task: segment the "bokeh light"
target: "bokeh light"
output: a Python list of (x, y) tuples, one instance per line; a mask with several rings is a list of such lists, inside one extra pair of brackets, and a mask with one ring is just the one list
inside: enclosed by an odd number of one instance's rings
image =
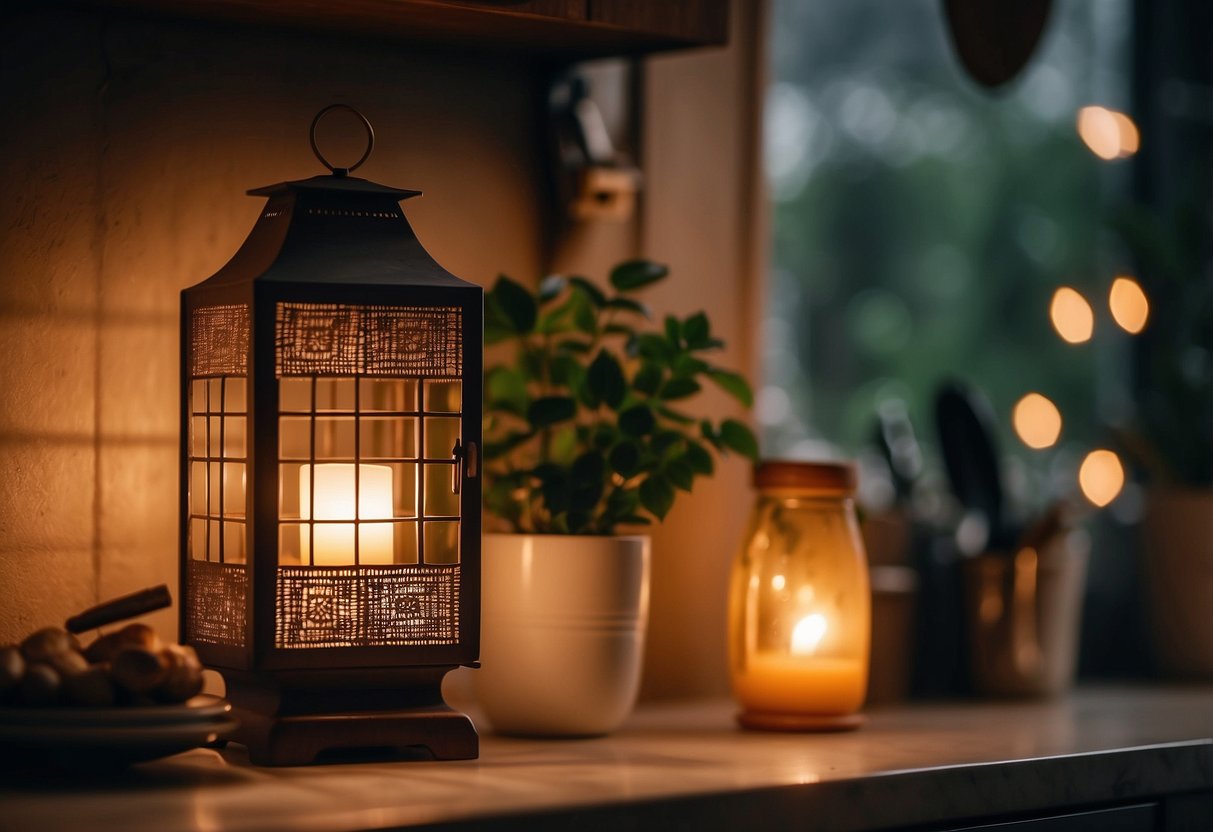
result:
[(1110, 450), (1100, 449), (1089, 452), (1080, 466), (1078, 478), (1083, 495), (1093, 504), (1098, 507), (1104, 507), (1113, 501), (1119, 494), (1124, 486), (1125, 476), (1123, 467), (1117, 454)]
[(1050, 318), (1055, 329), (1061, 338), (1069, 343), (1075, 344), (1087, 342), (1092, 336), (1094, 325), (1094, 315), (1090, 304), (1075, 289), (1068, 287), (1061, 287), (1054, 293), (1050, 308)]
[(1112, 317), (1119, 326), (1130, 334), (1136, 334), (1144, 330), (1149, 314), (1149, 302), (1142, 288), (1133, 278), (1126, 276), (1118, 276), (1113, 282), (1109, 295), (1109, 306)]
[(1062, 417), (1056, 405), (1048, 398), (1038, 393), (1032, 392), (1022, 397), (1014, 407), (1012, 418), (1014, 428), (1019, 438), (1029, 447), (1035, 449), (1043, 449), (1053, 446), (1059, 438), (1062, 427)]
[(1130, 117), (1122, 112), (1099, 106), (1087, 106), (1080, 109), (1077, 118), (1077, 129), (1080, 137), (1090, 150), (1098, 157), (1105, 160), (1123, 159), (1133, 155), (1140, 148), (1140, 136), (1137, 126)]

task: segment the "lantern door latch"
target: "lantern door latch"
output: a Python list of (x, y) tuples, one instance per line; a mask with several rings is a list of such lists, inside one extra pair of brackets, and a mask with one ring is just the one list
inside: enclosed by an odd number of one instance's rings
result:
[(466, 476), (470, 479), (475, 479), (478, 475), (478, 450), (476, 442), (470, 442), (464, 445), (457, 439), (452, 451), (455, 462), (452, 474), (452, 487), (453, 493), (460, 494), (462, 477)]

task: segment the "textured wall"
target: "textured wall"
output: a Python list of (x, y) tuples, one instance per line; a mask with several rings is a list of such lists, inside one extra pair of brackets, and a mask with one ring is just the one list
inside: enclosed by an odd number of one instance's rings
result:
[[(243, 194), (249, 188), (321, 172), (308, 149), (305, 130), (319, 107), (342, 100), (360, 107), (377, 126), (377, 150), (359, 175), (427, 192), (406, 206), (418, 234), (438, 261), (456, 274), (487, 285), (500, 270), (529, 281), (543, 274), (542, 171), (534, 109), (535, 72), (519, 61), (341, 37), (197, 23), (140, 22), (80, 13), (17, 17), (0, 29), (0, 185), (0, 471), (0, 643), (106, 598), (159, 582), (176, 586), (178, 291), (216, 271), (239, 245), (263, 203)], [(660, 314), (705, 309), (731, 347), (720, 363), (752, 370), (756, 279), (754, 155), (760, 4), (735, 0), (731, 48), (655, 59), (646, 68), (641, 132), (646, 204), (632, 225), (581, 226), (558, 245), (552, 266), (599, 278), (618, 259), (643, 254), (671, 264), (674, 276), (648, 298)], [(734, 458), (678, 505), (655, 536), (651, 626), (644, 694), (662, 698), (725, 691), (724, 604), (728, 568), (750, 506), (749, 466)], [(712, 390), (698, 404), (714, 416), (742, 415), (734, 404)], [(174, 633), (175, 618), (166, 612), (153, 623)]]
[[(249, 188), (323, 172), (307, 147), (307, 128), (315, 112), (332, 101), (347, 101), (363, 110), (377, 126), (378, 148), (359, 175), (427, 192), (407, 206), (415, 228), (436, 259), (454, 273), (485, 284), (500, 270), (539, 275), (539, 161), (532, 126), (532, 71), (510, 58), (470, 58), (391, 43), (197, 23), (137, 22), (87, 13), (6, 18), (0, 37), (0, 179), (6, 199), (0, 200), (0, 503), (0, 643), (106, 598), (161, 581), (176, 586), (178, 292), (212, 273), (235, 252), (263, 203), (243, 194)], [(171, 633), (174, 618), (166, 612), (155, 623)]]

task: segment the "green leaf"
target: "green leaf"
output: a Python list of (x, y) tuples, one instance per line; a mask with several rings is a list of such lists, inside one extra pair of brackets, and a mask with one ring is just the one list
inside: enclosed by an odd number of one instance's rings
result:
[(606, 308), (622, 310), (638, 313), (647, 319), (651, 318), (651, 311), (647, 305), (633, 299), (624, 297), (617, 297), (611, 299), (606, 302)]
[(632, 436), (641, 436), (647, 434), (655, 428), (655, 418), (647, 406), (640, 404), (624, 409), (619, 416), (619, 426), (623, 433)]
[(713, 382), (747, 408), (753, 406), (753, 392), (745, 378), (738, 374), (721, 369), (711, 368), (706, 371), (707, 375)]
[(653, 395), (660, 386), (664, 375), (662, 368), (657, 364), (646, 362), (640, 368), (633, 379), (632, 386), (638, 391), (647, 395)]
[(535, 298), (527, 288), (505, 276), (501, 275), (488, 295), (487, 302), (507, 320), (514, 331), (520, 334), (526, 334), (532, 331), (536, 323), (537, 309)]
[(541, 305), (551, 301), (557, 297), (565, 288), (568, 282), (565, 277), (558, 275), (550, 275), (542, 279), (538, 287), (538, 300)]
[(566, 465), (572, 463), (578, 450), (577, 431), (574, 425), (568, 424), (556, 429), (553, 434), (549, 448), (549, 456), (556, 463)]
[(600, 454), (591, 452), (580, 455), (572, 465), (570, 481), (570, 510), (589, 512), (600, 500), (604, 489), (604, 480), (606, 472), (604, 459)]
[(690, 425), (695, 423), (695, 418), (663, 405), (657, 407), (658, 414), (674, 422), (685, 425)]
[(727, 419), (721, 424), (720, 433), (720, 440), (724, 446), (745, 456), (754, 461), (758, 461), (758, 445), (755, 436), (747, 426), (737, 420)]
[(694, 349), (699, 348), (708, 342), (710, 337), (710, 327), (708, 319), (704, 312), (700, 312), (687, 318), (683, 326), (683, 335), (689, 348)]
[(491, 407), (498, 408), (525, 417), (529, 401), (526, 377), (519, 371), (503, 366), (491, 368), (486, 379), (486, 403)]
[(615, 267), (610, 274), (610, 284), (618, 291), (631, 291), (655, 283), (668, 275), (668, 267), (645, 260), (633, 260), (621, 264)]
[(606, 423), (601, 423), (596, 425), (591, 436), (589, 438), (590, 444), (596, 449), (600, 451), (605, 451), (616, 443), (619, 438), (619, 432), (614, 425)]
[(585, 534), (592, 519), (592, 512), (585, 510), (570, 509), (566, 517), (566, 526), (565, 533), (570, 534)]
[(603, 348), (589, 365), (586, 381), (593, 398), (613, 409), (618, 408), (622, 402), (626, 393), (626, 383), (619, 362)]
[(609, 460), (612, 470), (625, 478), (630, 478), (640, 471), (641, 451), (639, 445), (633, 441), (624, 441), (615, 446), (610, 452)]
[(664, 468), (664, 474), (675, 487), (687, 492), (691, 492), (694, 475), (694, 471), (688, 462), (681, 459), (675, 459), (667, 463)]
[(664, 321), (664, 329), (667, 340), (675, 349), (679, 348), (682, 340), (682, 329), (681, 324), (675, 316), (671, 315), (667, 315)]
[(680, 376), (694, 376), (709, 370), (709, 364), (686, 353), (677, 356), (673, 362), (671, 368), (674, 374)]
[(606, 326), (603, 330), (604, 334), (623, 336), (629, 339), (635, 335), (635, 328), (623, 324), (611, 323)]
[(694, 379), (677, 377), (671, 379), (661, 388), (660, 397), (664, 399), (671, 400), (685, 398), (694, 394), (700, 391), (701, 387)]
[(571, 339), (567, 339), (558, 342), (554, 345), (555, 349), (569, 353), (582, 354), (588, 353), (592, 346), (592, 342), (588, 342)]
[(668, 363), (674, 354), (674, 350), (664, 336), (651, 333), (641, 333), (637, 339), (637, 351), (640, 356), (647, 359)]
[(568, 320), (573, 311), (575, 305), (575, 301), (571, 298), (546, 312), (539, 317), (536, 327), (536, 331), (543, 334), (550, 334), (567, 331), (571, 328)]
[(594, 337), (598, 331), (598, 319), (597, 310), (592, 301), (580, 294), (574, 296), (573, 323), (578, 330)]
[(685, 438), (679, 431), (673, 430), (663, 430), (655, 433), (651, 440), (651, 446), (653, 453), (660, 457), (665, 456), (670, 449), (676, 447), (680, 450)]
[(725, 447), (721, 439), (720, 435), (709, 420), (702, 420), (700, 423), (700, 429), (702, 437), (708, 441), (718, 450), (724, 450)]
[(659, 520), (663, 519), (668, 513), (673, 504), (675, 497), (674, 489), (667, 480), (659, 476), (650, 476), (641, 483), (639, 491), (641, 504)]
[(714, 470), (714, 464), (711, 455), (703, 446), (696, 442), (688, 440), (684, 458), (696, 474), (711, 475)]
[(562, 353), (556, 353), (549, 362), (549, 379), (553, 384), (573, 389), (582, 383), (587, 372), (581, 362), (571, 355)]
[(608, 305), (608, 301), (606, 295), (594, 284), (583, 277), (575, 276), (569, 278), (569, 283), (587, 297), (595, 307), (602, 308)]
[(527, 419), (534, 428), (543, 428), (574, 418), (576, 411), (576, 402), (572, 398), (565, 396), (549, 396), (536, 399), (532, 402), (527, 411)]

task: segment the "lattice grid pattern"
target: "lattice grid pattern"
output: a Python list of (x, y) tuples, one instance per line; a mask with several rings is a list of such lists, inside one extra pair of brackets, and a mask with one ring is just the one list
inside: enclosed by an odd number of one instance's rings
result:
[(277, 308), (276, 335), (276, 371), (279, 376), (324, 375), (411, 376), (422, 378), (454, 378), (462, 374), (462, 329), (461, 310), (455, 307), (355, 306), (340, 304), (280, 303)]
[(250, 321), (249, 306), (242, 304), (229, 304), (194, 309), (190, 319), (190, 351), (188, 372), (192, 378), (221, 375), (245, 376), (247, 371), (250, 336)]
[(347, 567), (320, 570), (304, 567), (279, 566), (277, 581), (278, 614), (275, 641), (276, 648), (296, 648), (384, 646), (454, 645), (459, 643), (459, 566), (399, 565), (388, 567)]
[(188, 562), (187, 641), (239, 647), (244, 647), (247, 622), (248, 576), (244, 565), (192, 560)]

